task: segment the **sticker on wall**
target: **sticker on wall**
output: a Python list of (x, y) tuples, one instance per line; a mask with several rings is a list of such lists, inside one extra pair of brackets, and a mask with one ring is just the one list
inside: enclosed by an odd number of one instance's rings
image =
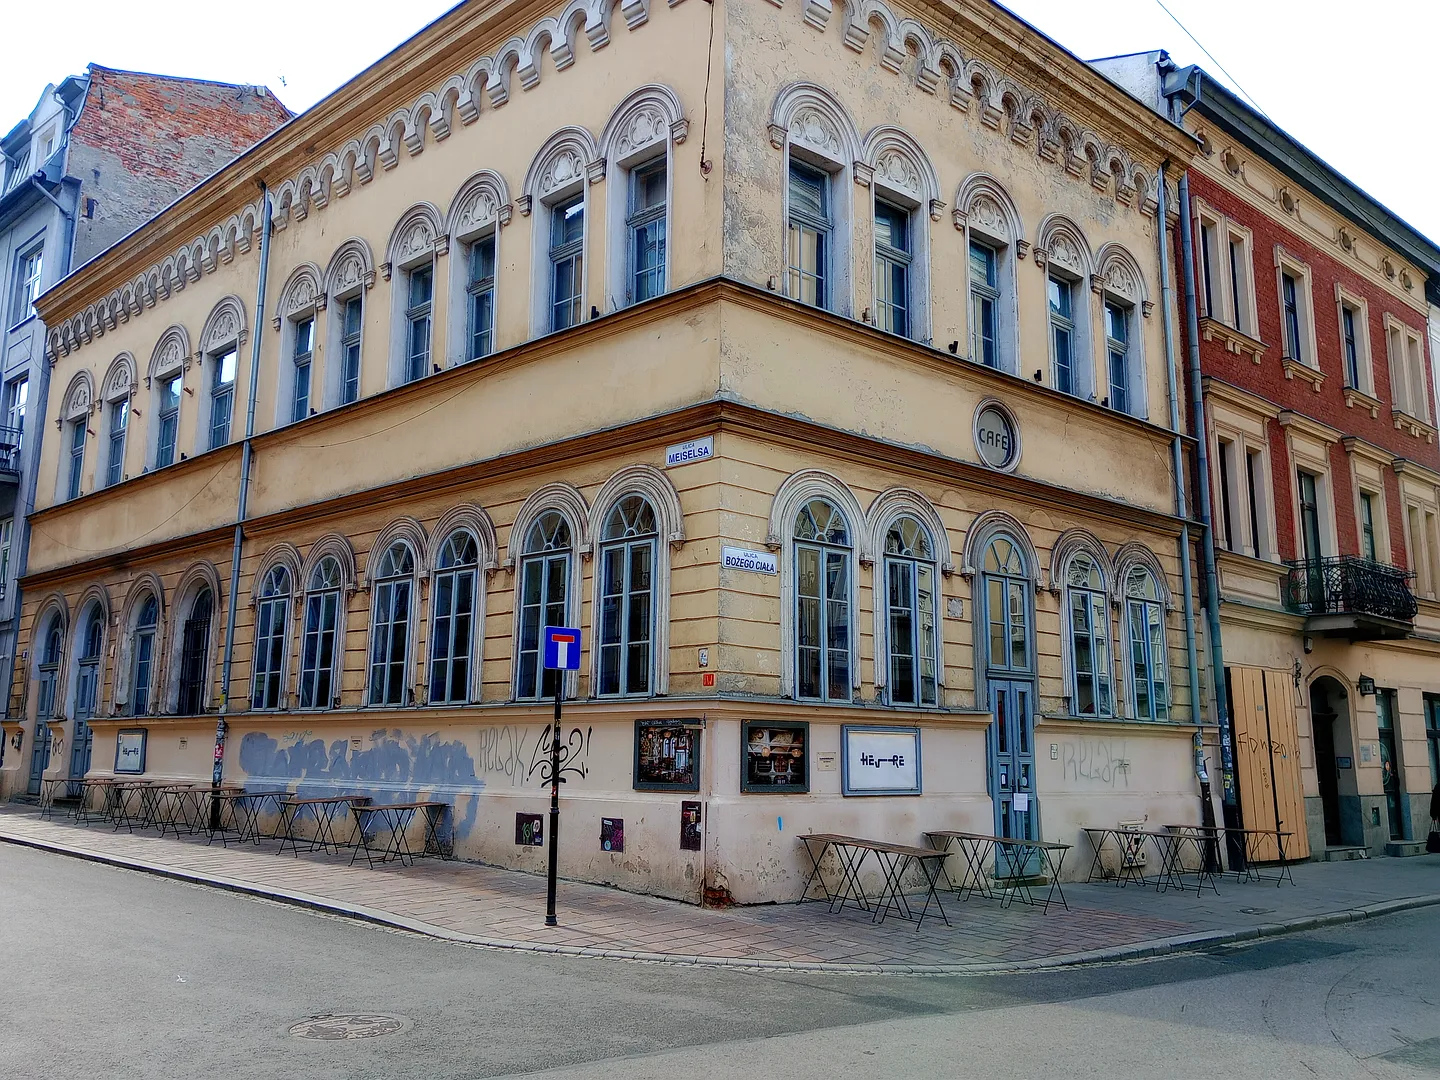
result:
[(623, 819), (615, 818), (601, 818), (601, 833), (600, 837), (602, 849), (611, 852), (624, 852), (624, 842)]
[(516, 845), (538, 847), (543, 846), (543, 816), (539, 814), (516, 813), (515, 840)]
[(702, 827), (702, 818), (701, 803), (697, 801), (682, 801), (681, 808), (680, 846), (682, 850), (701, 851)]

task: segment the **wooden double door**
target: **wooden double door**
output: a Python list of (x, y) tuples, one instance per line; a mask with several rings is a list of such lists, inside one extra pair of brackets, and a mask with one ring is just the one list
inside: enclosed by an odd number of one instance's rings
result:
[[(1244, 666), (1226, 667), (1231, 714), (1236, 775), (1242, 819), (1245, 829), (1288, 831), (1284, 852), (1286, 860), (1308, 859), (1310, 850), (1300, 772), (1298, 736), (1292, 679), (1287, 672)], [(1255, 861), (1277, 861), (1281, 856), (1276, 838), (1259, 838), (1251, 845), (1250, 856)]]

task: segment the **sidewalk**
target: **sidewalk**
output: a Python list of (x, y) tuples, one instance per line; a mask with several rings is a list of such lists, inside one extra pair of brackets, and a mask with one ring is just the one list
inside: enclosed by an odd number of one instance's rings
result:
[(1052, 905), (1048, 913), (1018, 903), (1003, 909), (995, 901), (942, 897), (950, 923), (928, 917), (921, 928), (895, 917), (875, 926), (865, 913), (848, 909), (832, 916), (823, 903), (712, 910), (591, 885), (561, 882), (559, 928), (544, 927), (545, 880), (537, 876), (459, 862), (422, 861), (407, 868), (348, 867), (346, 855), (276, 856), (274, 846), (207, 846), (201, 841), (113, 831), (107, 823), (81, 826), (66, 820), (40, 821), (33, 808), (0, 808), (0, 840), (307, 906), (459, 942), (512, 949), (641, 960), (818, 970), (972, 974), (1131, 958), (1294, 931), (1440, 903), (1440, 859), (1425, 857), (1295, 865), (1295, 886), (1222, 879), (1218, 896), (1103, 884), (1064, 886), (1070, 910)]

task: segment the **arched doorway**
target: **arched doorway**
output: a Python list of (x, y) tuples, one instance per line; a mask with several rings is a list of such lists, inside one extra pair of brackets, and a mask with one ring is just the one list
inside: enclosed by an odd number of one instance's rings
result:
[(1361, 846), (1365, 843), (1355, 768), (1355, 740), (1347, 690), (1339, 681), (1329, 676), (1320, 676), (1310, 685), (1310, 707), (1316, 772), (1324, 824), (1324, 838), (1327, 846)]
[(1034, 644), (1033, 639), (1034, 605), (1031, 571), (1025, 553), (1016, 539), (1002, 532), (990, 541), (983, 556), (980, 597), (984, 673), (993, 720), (988, 733), (989, 784), (994, 806), (997, 835), (1027, 839), (1038, 837), (1034, 776), (1033, 723), (1035, 684)]

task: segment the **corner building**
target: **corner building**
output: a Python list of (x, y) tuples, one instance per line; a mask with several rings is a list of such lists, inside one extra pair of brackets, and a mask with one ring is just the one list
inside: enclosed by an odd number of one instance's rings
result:
[[(516, 2), (454, 10), (40, 299), (58, 387), (25, 596), (28, 661), (12, 689), (7, 732), (47, 724), (63, 743), (81, 712), (95, 730), (91, 773), (111, 771), (121, 731), (149, 775), (209, 779), (218, 717), (227, 782), (451, 801), (458, 854), (519, 869), (544, 867), (524, 815), (542, 815), (553, 680), (538, 662), (542, 625), (579, 626), (583, 664), (567, 682), (562, 874), (697, 901), (705, 890), (743, 902), (795, 899), (807, 869), (796, 833), (833, 830), (919, 843), (926, 827), (1022, 832), (1075, 842), (1081, 823), (1199, 821), (1197, 682), (1187, 646), (1161, 279), (1160, 162), (1188, 162), (1194, 140), (1002, 9), (980, 2), (852, 7), (746, 1), (548, 5)], [(102, 460), (107, 410), (131, 401), (121, 482), (66, 500), (59, 484), (77, 454), (87, 478)], [(250, 462), (236, 587), (230, 574), (242, 470)]]

